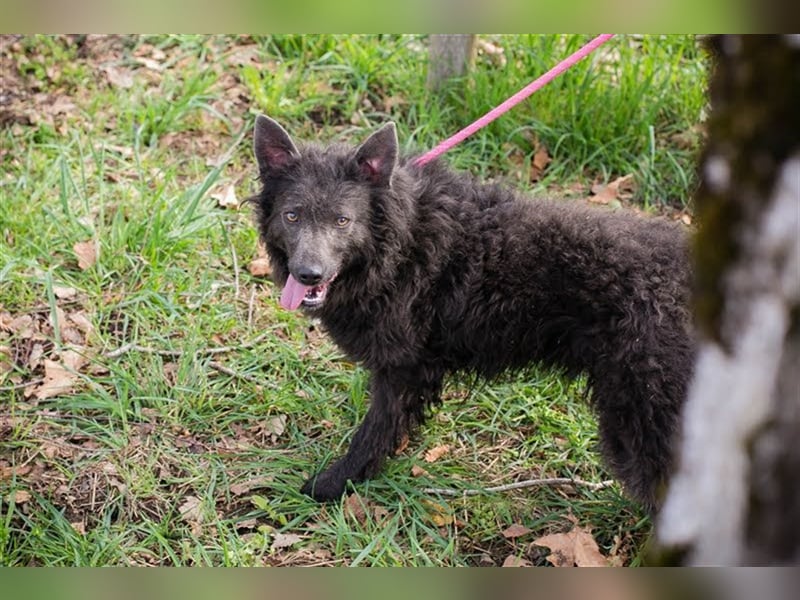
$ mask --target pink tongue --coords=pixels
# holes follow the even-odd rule
[[[312,286],[305,286],[301,284],[289,273],[287,281],[281,293],[280,304],[285,310],[296,310],[302,302],[305,295]]]

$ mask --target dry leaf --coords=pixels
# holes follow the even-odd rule
[[[44,380],[32,393],[36,398],[40,400],[67,394],[73,391],[74,386],[78,378],[74,371],[57,362],[46,359],[44,361],[45,375]]]
[[[119,68],[112,66],[108,66],[103,69],[109,82],[113,87],[127,89],[133,87],[134,81],[132,72],[130,70],[123,68]]]
[[[31,493],[25,490],[15,490],[13,494],[13,501],[17,504],[22,504],[29,501],[31,498]]]
[[[272,441],[275,442],[280,435],[284,432],[287,420],[287,415],[278,415],[268,420],[265,425],[264,428],[266,432],[270,433]]]
[[[31,370],[38,368],[41,363],[41,360],[44,355],[44,348],[43,344],[39,343],[35,343],[32,347],[28,360],[28,366]]]
[[[688,226],[692,224],[692,220],[691,216],[687,214],[683,214],[680,219],[684,224]]]
[[[615,200],[629,200],[632,196],[635,189],[633,175],[631,174],[621,177],[619,177],[607,185],[599,184],[595,184],[590,188],[593,195],[587,199],[591,202],[602,204],[608,204]]]
[[[578,528],[578,534],[576,535],[575,550],[575,565],[581,567],[603,567],[608,566],[608,560],[604,557],[600,551],[596,541],[588,531]]]
[[[239,205],[239,201],[236,195],[234,186],[232,183],[227,185],[223,191],[211,194],[211,198],[217,200],[219,206],[225,208],[237,208]]]
[[[200,511],[201,507],[201,500],[194,496],[187,496],[184,501],[184,502],[179,508],[179,513],[184,520],[199,520],[202,516]]]
[[[409,444],[409,436],[406,434],[404,434],[398,446],[395,450],[395,455],[398,456],[405,451]]]
[[[51,313],[48,317],[48,321],[53,328],[57,325],[59,330],[62,331],[68,327],[68,325],[65,312],[59,306],[55,306],[54,315]],[[54,320],[54,316],[55,316],[55,323]]]
[[[345,500],[344,507],[347,513],[348,513],[360,523],[363,524],[366,519],[366,502],[356,493],[351,493]]]
[[[53,285],[53,292],[56,297],[60,299],[69,299],[75,297],[77,294],[77,289],[70,287]]]
[[[290,547],[302,540],[301,536],[297,534],[287,533],[275,533],[271,547],[272,551],[283,548]]]
[[[592,186],[591,191],[593,195],[589,196],[588,201],[593,203],[602,204],[607,204],[616,199],[616,193],[608,186],[597,184]]]
[[[272,271],[270,261],[267,257],[254,258],[248,265],[247,268],[251,275],[258,277],[265,277],[270,275]]]
[[[454,523],[454,518],[447,507],[441,504],[428,500],[423,500],[422,502],[426,507],[429,517],[434,524],[440,527]]]
[[[539,145],[537,148],[531,161],[531,165],[530,180],[533,182],[540,180],[547,166],[552,160],[547,149],[544,145]]]
[[[78,242],[73,246],[73,250],[75,253],[78,260],[78,265],[81,270],[86,270],[93,266],[97,259],[97,250],[95,242],[92,240],[82,242]]]
[[[134,60],[148,69],[155,71],[162,71],[163,69],[162,65],[157,61],[149,58],[143,57],[136,57]]]
[[[385,520],[390,514],[389,510],[384,507],[380,506],[376,506],[373,510],[373,515],[376,521],[379,523]]]
[[[502,532],[503,537],[507,539],[514,539],[525,535],[531,532],[531,530],[519,524],[513,524]]]
[[[235,523],[235,527],[237,530],[254,529],[258,526],[258,522],[256,518],[250,518],[239,521]]]
[[[435,462],[450,451],[450,445],[442,445],[431,449],[426,452],[424,456],[424,460],[429,463]]]
[[[77,521],[79,522],[75,522],[69,523],[72,527],[78,534],[82,536],[86,534],[86,529],[85,522],[83,521]]]
[[[9,479],[13,477],[22,477],[26,475],[31,472],[32,468],[28,463],[24,465],[16,466],[0,467],[0,480]]]
[[[68,96],[58,96],[52,101],[44,104],[40,107],[51,115],[62,114],[68,114],[76,110],[76,106]]]
[[[23,315],[13,318],[7,313],[3,313],[3,317],[0,320],[0,329],[8,331],[23,339],[28,339],[32,337],[36,334],[33,318],[29,315]]]
[[[198,498],[194,496],[187,496],[183,504],[178,509],[182,519],[189,524],[191,531],[193,535],[199,535],[202,531],[203,514],[202,511],[202,501]]]
[[[61,353],[61,360],[65,367],[77,373],[89,361],[84,354],[80,353],[73,349],[68,349]]]
[[[429,474],[425,469],[417,465],[413,465],[411,469],[411,473],[413,477],[415,477],[428,476]]]
[[[85,335],[89,335],[94,330],[94,326],[86,313],[82,311],[70,313],[67,318]]]
[[[254,276],[261,277],[267,276],[271,274],[271,265],[265,247],[260,241],[257,246],[256,256],[247,267],[249,272]]]
[[[531,562],[525,559],[518,557],[514,555],[507,556],[502,565],[502,567],[531,567],[533,566]]]
[[[585,566],[608,566],[608,561],[600,552],[596,542],[590,532],[576,525],[572,530],[566,533],[551,534],[534,540],[535,545],[547,547],[552,551],[547,558],[548,562],[558,567]]]

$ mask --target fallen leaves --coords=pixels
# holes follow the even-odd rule
[[[265,277],[270,275],[272,271],[271,264],[265,248],[260,242],[257,247],[257,255],[248,263],[247,268],[248,272],[255,277]]]
[[[570,515],[566,518],[571,522],[572,528],[566,532],[553,533],[539,537],[520,548],[517,540],[532,533],[530,529],[518,523],[514,523],[501,532],[502,537],[512,542],[517,549],[506,558],[503,564],[504,567],[532,566],[532,562],[525,557],[533,546],[548,548],[550,552],[546,558],[547,562],[556,567],[589,566],[614,566],[622,564],[622,559],[617,553],[621,544],[621,540],[615,540],[615,545],[609,557],[604,556],[600,551],[597,543],[591,533],[591,529],[579,526],[575,517]],[[533,551],[534,556],[538,551]]]
[[[31,500],[31,493],[25,490],[19,489],[12,492],[9,496],[8,501],[13,502],[17,504],[23,504]]]
[[[411,475],[416,478],[417,477],[427,476],[430,474],[425,469],[417,465],[413,465],[411,469]]]
[[[548,149],[535,135],[529,135],[529,141],[533,147],[533,153],[527,156],[520,147],[510,144],[505,145],[508,153],[508,159],[515,167],[514,171],[518,179],[523,179],[527,171],[527,176],[528,182],[533,183],[540,181],[543,177],[544,173],[548,166],[553,160],[549,153]]]
[[[587,198],[589,202],[600,204],[612,204],[616,202],[621,204],[621,201],[628,201],[632,199],[635,191],[634,175],[630,174],[625,176],[619,177],[607,184],[596,184],[591,187],[591,191],[592,195]]]
[[[86,358],[74,351],[69,350],[62,353],[61,362],[45,359],[44,364],[45,375],[42,383],[31,390],[29,394],[40,400],[65,395],[73,391],[79,379],[78,372],[82,366],[86,364]]]
[[[20,315],[13,315],[6,312],[0,313],[0,375],[12,384],[24,387],[24,396],[29,399],[42,400],[74,393],[82,384],[81,373],[88,370],[94,373],[100,372],[100,365],[91,365],[92,352],[87,343],[95,327],[84,309],[66,310],[58,305]],[[58,302],[79,304],[79,293],[69,286],[54,286],[54,294]],[[53,342],[60,339],[60,348]]]
[[[178,510],[182,520],[188,524],[193,535],[198,536],[202,531],[202,524],[204,519],[202,501],[198,498],[194,496],[187,496],[179,507]]]
[[[300,535],[291,533],[282,533],[278,532],[273,535],[273,540],[270,548],[274,551],[279,549],[292,547],[303,539]]]
[[[76,256],[78,263],[78,267],[82,270],[86,270],[92,267],[97,262],[97,244],[92,240],[82,242],[78,242],[73,245],[73,250]]]
[[[508,555],[501,566],[504,567],[531,567],[534,565],[529,561],[515,555]]]
[[[509,539],[515,539],[523,536],[531,532],[531,530],[519,524],[513,524],[501,532],[504,538]]]
[[[451,510],[445,505],[424,498],[421,502],[424,504],[429,518],[435,525],[440,527],[452,524],[455,520]]]
[[[547,547],[552,552],[547,557],[548,562],[558,567],[585,566],[609,566],[608,560],[602,554],[590,530],[582,528],[576,524],[570,532],[545,535],[533,541],[534,545]]]
[[[282,435],[285,429],[287,421],[287,416],[284,414],[271,417],[264,425],[264,431],[269,434],[273,443]]]
[[[552,161],[547,148],[543,144],[539,144],[537,147],[531,160],[531,168],[530,181],[535,182],[541,180],[545,170]]]
[[[133,88],[134,82],[133,72],[128,69],[116,67],[112,65],[107,65],[99,68],[104,72],[109,83],[113,88],[128,89]]]
[[[428,450],[425,452],[424,459],[426,462],[431,463],[435,462],[442,457],[450,452],[450,445],[441,445]]]
[[[221,191],[215,192],[210,195],[211,198],[216,200],[219,206],[223,208],[228,208],[235,209],[239,207],[239,200],[236,195],[234,183],[229,183]]]
[[[365,498],[356,493],[352,493],[346,497],[343,508],[345,513],[362,525],[371,520],[375,522],[380,523],[388,517],[389,512],[385,507],[378,505],[367,498]]]

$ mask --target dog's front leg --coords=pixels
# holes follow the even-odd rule
[[[374,372],[371,383],[371,405],[364,420],[356,432],[346,455],[303,485],[301,492],[321,501],[336,499],[343,494],[348,480],[355,483],[368,479],[379,471],[386,456],[394,453],[403,435],[409,430],[409,405],[417,400],[418,396],[409,389],[396,374],[390,372]]]

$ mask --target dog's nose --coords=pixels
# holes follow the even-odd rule
[[[297,278],[300,283],[307,286],[314,286],[318,284],[322,281],[322,277],[321,268],[313,266],[307,267],[305,266],[298,269],[297,274]]]

